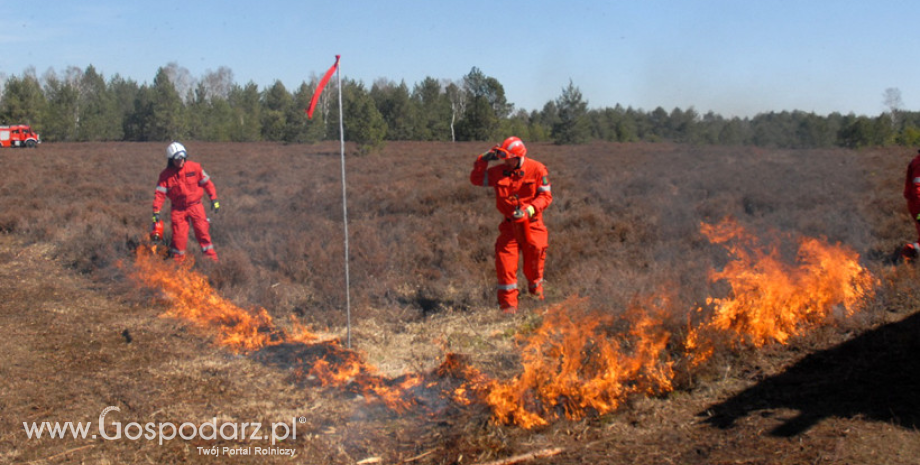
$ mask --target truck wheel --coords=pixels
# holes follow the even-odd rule
[[[37,145],[35,141],[33,140],[30,140],[26,141],[26,147],[29,148],[36,148]]]

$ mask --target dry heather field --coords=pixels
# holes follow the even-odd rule
[[[180,267],[161,258],[147,237],[156,174],[165,166],[164,143],[44,144],[36,150],[3,150],[0,192],[0,463],[113,463],[506,464],[516,463],[715,464],[915,464],[920,456],[920,275],[915,265],[893,261],[891,252],[916,236],[901,198],[904,170],[913,149],[807,150],[598,143],[581,146],[529,145],[529,153],[549,167],[555,200],[545,215],[550,234],[545,303],[524,299],[520,316],[504,317],[495,307],[492,249],[500,219],[490,190],[468,185],[469,170],[486,143],[389,143],[381,152],[361,157],[348,145],[347,180],[352,348],[347,347],[339,144],[308,145],[188,143],[190,154],[212,176],[221,197],[222,211],[212,216],[212,235],[222,261]],[[48,427],[85,424],[86,435],[52,437]]]

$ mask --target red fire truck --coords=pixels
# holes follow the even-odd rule
[[[33,131],[29,125],[0,125],[0,147],[17,147],[36,148],[41,142],[39,134]]]

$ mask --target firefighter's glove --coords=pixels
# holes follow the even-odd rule
[[[920,214],[918,214],[915,219],[916,221],[920,222]]]
[[[528,206],[522,209],[521,208],[517,208],[514,213],[514,219],[521,219],[526,216],[528,219],[533,217],[535,213],[535,210],[533,206],[528,205]]]
[[[482,154],[480,158],[485,161],[489,161],[498,160],[498,156],[494,150],[491,150]]]
[[[513,216],[515,220],[519,220],[525,218],[532,218],[534,214],[535,210],[533,206],[528,206],[522,209],[518,207],[514,212]]]
[[[157,211],[153,213],[152,220],[153,223],[156,223],[160,221],[160,213],[161,212]]]
[[[219,200],[215,199],[213,200],[212,201],[212,212],[216,213],[218,212],[220,208],[220,204]]]

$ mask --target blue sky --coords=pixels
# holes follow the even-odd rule
[[[83,69],[92,64],[107,79],[116,74],[150,84],[158,69],[174,61],[197,78],[222,66],[232,69],[236,83],[254,82],[262,89],[279,80],[290,90],[324,72],[340,53],[342,76],[370,85],[380,77],[412,86],[427,77],[458,81],[474,67],[499,80],[515,109],[540,110],[547,101],[558,98],[571,79],[591,108],[611,107],[617,104],[650,111],[659,106],[745,117],[769,111],[799,110],[824,114],[835,112],[877,115],[887,110],[883,94],[888,87],[900,90],[904,110],[920,109],[920,2],[887,0],[701,1],[686,0],[566,1],[469,0],[459,1],[326,1],[290,0],[257,2],[200,0],[142,2],[129,0],[62,0],[24,3],[3,0],[5,16],[0,42],[6,50],[0,70],[7,78],[33,67],[40,78],[50,68],[60,73],[73,66]]]

